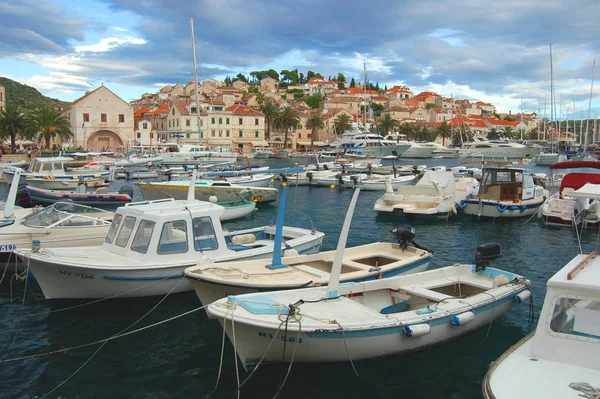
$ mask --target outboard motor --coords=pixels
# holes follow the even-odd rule
[[[350,175],[350,180],[352,181],[354,186],[356,187],[358,184],[358,176],[354,175],[352,175],[351,177]]]
[[[287,176],[284,176],[286,175],[282,173],[280,174],[281,180],[282,182],[287,184],[288,180]]]
[[[476,271],[481,271],[485,269],[489,265],[490,261],[499,257],[502,255],[501,252],[500,244],[496,243],[488,243],[477,246],[475,255],[475,259]]]
[[[342,187],[344,186],[343,178],[343,174],[339,173],[341,174],[336,175],[337,178],[339,183],[339,186]]]
[[[133,187],[129,186],[124,186],[119,190],[119,194],[126,194],[130,196],[133,200]]]
[[[407,248],[408,244],[412,244],[416,248],[427,251],[433,254],[432,250],[424,246],[420,245],[413,240],[416,234],[416,230],[411,226],[405,225],[407,226],[397,227],[390,231],[396,239],[403,250]]]
[[[309,184],[312,184],[313,174],[312,172],[307,172],[306,175],[307,179],[308,177]]]

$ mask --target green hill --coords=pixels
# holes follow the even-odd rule
[[[43,95],[35,88],[4,77],[0,77],[0,84],[5,87],[6,101],[8,103],[19,103],[23,105],[39,103],[39,102],[54,103],[58,103],[62,105],[66,105],[70,103],[56,99],[47,97]]]

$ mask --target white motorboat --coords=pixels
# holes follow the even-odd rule
[[[506,168],[484,167],[482,174],[481,185],[477,194],[466,199],[463,203],[463,209],[466,214],[490,218],[509,218],[529,216],[535,214],[549,196],[549,192],[542,187],[534,184],[532,173],[522,169]]]
[[[503,355],[491,364],[482,385],[484,399],[522,399],[529,398],[562,399],[597,398],[600,393],[600,295],[600,258],[596,251],[589,254],[578,254],[552,277],[548,280],[546,294],[536,329],[507,350]]]
[[[566,162],[568,158],[564,154],[540,152],[534,159],[537,166],[550,166],[557,163],[562,162]]]
[[[467,196],[477,193],[480,183],[475,179],[470,177],[455,177],[453,171],[427,171],[414,187],[401,187],[395,190],[391,187],[386,188],[386,193],[374,204],[374,210],[379,213],[395,213],[418,216],[430,216],[446,218],[457,211]]]
[[[273,158],[274,156],[273,149],[266,147],[260,147],[255,149],[254,156],[255,159],[266,159]]]
[[[167,294],[191,290],[190,284],[182,280],[181,274],[185,268],[198,264],[270,257],[274,249],[275,226],[266,226],[236,231],[223,231],[219,218],[225,209],[221,206],[210,202],[167,199],[158,201],[132,203],[118,209],[103,244],[98,246],[58,248],[47,251],[43,245],[34,251],[17,249],[15,253],[28,265],[47,299],[102,298],[114,296],[125,297],[138,297]],[[280,250],[293,250],[297,253],[309,253],[320,248],[324,234],[313,230],[284,226],[283,231],[284,244]]]
[[[163,164],[170,165],[190,165],[202,163],[220,164],[229,163],[233,163],[241,155],[236,152],[230,151],[222,148],[212,149],[204,145],[196,144],[180,144],[173,143],[164,145],[167,146],[167,152],[161,154],[163,159]]]
[[[119,160],[114,162],[114,166],[120,169],[126,169],[124,170],[133,169],[147,169],[150,165],[155,166],[160,165],[163,161],[163,157],[139,157],[135,156],[124,159]]]
[[[195,181],[195,198],[201,200],[208,201],[211,196],[215,196],[219,202],[226,201],[239,201],[240,195],[245,198],[257,202],[271,202],[277,200],[278,189],[271,187],[254,187],[234,184],[228,181],[200,179]],[[153,200],[169,198],[180,199],[186,199],[190,183],[189,180],[181,180],[177,181],[157,182],[142,182],[138,183],[142,195],[145,200]]]
[[[50,158],[34,158],[31,163],[27,172],[21,173],[20,184],[27,184],[36,187],[46,189],[61,189],[57,184],[63,182],[73,190],[78,184],[81,179],[90,186],[98,186],[103,185],[112,178],[109,171],[100,171],[66,172],[65,164],[74,160],[73,158],[63,157],[52,157]],[[5,168],[3,175],[6,182],[11,185],[15,172],[15,167],[11,168]],[[65,184],[61,188],[65,189]]]
[[[436,148],[428,145],[422,145],[427,143],[405,142],[411,146],[401,155],[401,158],[431,158]]]
[[[115,169],[114,174],[115,178],[131,180],[132,179],[149,179],[158,178],[158,171],[154,169],[144,169],[126,168],[122,168]]]
[[[472,142],[463,144],[463,150],[460,155],[463,157],[468,157],[488,159],[492,158],[511,159],[515,158],[520,159],[536,156],[540,151],[540,149],[535,147],[528,147],[525,145],[505,140],[479,140]]]
[[[247,187],[268,187],[271,183],[274,178],[274,174],[270,173],[260,174],[253,174],[249,173],[251,174],[228,177],[225,178],[225,180],[233,184],[239,185],[243,185]]]
[[[499,255],[499,244],[478,246],[475,264],[457,265],[433,270],[358,283],[339,284],[345,241],[348,233],[349,221],[347,215],[338,246],[328,286],[284,291],[265,292],[231,296],[218,300],[207,307],[207,314],[221,323],[245,368],[254,368],[263,363],[278,362],[331,362],[354,361],[404,354],[426,349],[468,334],[500,317],[517,303],[517,299],[528,297],[529,281],[515,274],[487,267],[489,260]],[[350,209],[356,204],[357,189]]]
[[[328,284],[331,273],[336,251],[328,251],[315,254],[292,256],[274,260],[264,259],[238,262],[222,263],[217,266],[211,265],[202,265],[189,268],[184,271],[184,275],[190,282],[201,302],[205,305],[229,295],[236,295],[248,293],[323,286]],[[411,226],[391,230],[399,244],[377,242],[344,249],[340,282],[359,282],[390,277],[401,274],[415,273],[427,269],[431,256],[429,251],[414,242],[415,231]]]
[[[538,212],[538,217],[544,221],[546,225],[555,226],[565,226],[582,225],[589,228],[597,228],[600,224],[600,202],[592,198],[589,199],[582,195],[592,185],[600,186],[600,173],[571,172],[564,175],[561,179],[560,187],[558,193],[554,194],[547,199]],[[555,164],[551,166],[552,170],[560,169],[591,168],[600,169],[600,162],[590,162],[581,161],[577,162],[566,162]],[[588,186],[585,190],[581,191],[586,184]]]
[[[403,186],[412,186],[416,179],[415,175],[396,176],[396,177],[373,174],[369,175],[360,174],[358,175],[353,175],[348,177],[344,177],[345,187],[350,188],[360,188],[365,191],[386,191],[388,184],[394,190],[395,190]]]
[[[434,149],[431,155],[432,158],[458,158],[462,151],[458,148],[453,148],[447,147],[442,144],[435,142],[419,142],[418,145],[425,147],[430,147],[434,148]]]

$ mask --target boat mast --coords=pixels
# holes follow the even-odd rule
[[[550,45],[550,80],[551,78],[550,85],[550,111],[551,115],[550,119],[550,124],[551,128],[550,133],[550,152],[553,152],[553,138],[554,134],[553,130],[554,116],[554,107],[555,103],[554,92],[553,71],[552,50],[552,42]]]
[[[588,110],[588,114],[586,126],[585,147],[583,148],[587,148],[589,129],[589,123],[590,119],[591,105],[593,93],[594,74],[595,72],[595,59],[593,60],[592,73],[592,79],[591,84],[589,101]]]
[[[366,93],[367,87],[367,76],[366,63],[367,62],[363,63],[364,71],[364,77],[363,98],[363,102],[364,106],[363,113],[363,124],[365,131],[366,133],[367,131],[367,127],[366,129],[367,123],[367,103],[366,101],[367,97]]]
[[[453,130],[454,106],[454,102],[453,95],[451,92],[451,110],[450,127],[451,141],[452,145],[454,145],[453,138]]]
[[[197,131],[199,135],[199,140],[200,146],[202,143],[202,134],[200,128],[200,107],[198,93],[198,85],[196,59],[195,37],[194,30],[194,25],[193,18],[191,18],[190,21],[191,40],[193,60],[194,86],[195,97],[196,107],[197,127]]]

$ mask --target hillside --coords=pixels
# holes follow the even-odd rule
[[[0,77],[0,84],[5,87],[6,97],[7,103],[13,103],[17,102],[23,104],[29,104],[41,102],[52,103],[58,103],[62,105],[69,104],[66,102],[44,96],[38,90],[33,87],[25,85],[5,77]]]

